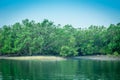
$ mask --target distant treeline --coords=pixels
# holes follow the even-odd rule
[[[54,25],[53,22],[46,20],[46,19],[42,22],[37,23],[34,21],[30,21],[27,19],[26,19],[21,22],[23,23],[16,23],[12,25],[9,26],[5,25],[4,26],[0,28],[0,55],[42,55],[52,55],[69,56],[86,55],[105,54],[113,54],[117,55],[120,54],[120,23],[116,24],[111,24],[111,25],[107,27],[101,26],[93,26],[93,25],[87,28],[82,29],[80,28],[75,28],[71,25],[67,25],[63,26],[59,25]]]

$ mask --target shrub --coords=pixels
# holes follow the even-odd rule
[[[77,49],[71,48],[68,46],[62,46],[61,48],[60,55],[66,57],[70,56],[68,57],[73,56],[79,55],[77,54],[79,53],[75,50]]]
[[[113,54],[115,56],[119,56],[119,54],[116,50]]]

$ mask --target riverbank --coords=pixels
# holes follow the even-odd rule
[[[84,56],[70,57],[66,58],[57,56],[22,56],[12,57],[4,56],[0,56],[0,59],[15,60],[48,60],[46,61],[51,60],[60,60],[73,59],[84,59],[97,60],[116,60],[120,61],[120,55],[119,57],[115,56],[99,55],[94,55],[96,56]]]
[[[114,56],[102,55],[96,55],[94,56],[84,56],[74,57],[74,59],[84,59],[97,60],[102,60],[107,61],[108,59],[108,61],[112,60],[113,62],[113,60],[120,61],[120,56]]]
[[[65,58],[56,56],[22,56],[12,57],[0,56],[0,59],[4,59],[13,60],[65,60]]]

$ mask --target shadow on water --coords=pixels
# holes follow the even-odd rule
[[[0,80],[120,80],[120,62],[118,61],[103,61],[87,60],[83,60],[85,59],[80,60],[68,59],[69,60],[57,61],[48,61],[30,60],[21,61],[19,60],[0,60]]]

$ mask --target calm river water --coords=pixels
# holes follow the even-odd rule
[[[81,59],[77,60],[73,59],[67,59],[69,60],[53,61],[48,61],[30,60],[0,60],[0,80],[120,80],[120,62],[118,61],[111,61],[87,60]]]

